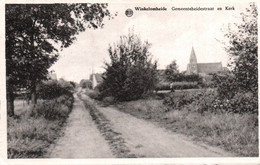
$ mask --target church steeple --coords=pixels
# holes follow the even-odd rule
[[[197,64],[197,61],[195,53],[193,46],[192,47],[190,58],[190,64]]]
[[[198,74],[198,71],[197,60],[193,46],[192,47],[192,48],[190,56],[190,62],[187,67],[187,73],[190,74]]]

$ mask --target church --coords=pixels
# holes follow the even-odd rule
[[[215,73],[221,71],[225,70],[224,69],[221,62],[215,63],[197,63],[197,60],[195,52],[193,47],[192,47],[189,64],[187,66],[187,74],[198,74],[202,76],[205,76],[210,74],[211,73]]]

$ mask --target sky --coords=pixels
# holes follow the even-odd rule
[[[134,32],[140,36],[142,41],[147,41],[152,44],[150,51],[154,60],[158,61],[158,68],[163,69],[175,59],[180,71],[186,70],[192,47],[193,45],[198,63],[211,62],[222,62],[223,67],[227,65],[229,57],[223,48],[223,45],[220,41],[226,40],[223,36],[228,24],[238,23],[240,19],[239,13],[244,12],[245,8],[249,6],[249,3],[223,4],[225,3],[211,4],[172,4],[129,4],[123,3],[121,4],[111,3],[108,8],[111,13],[119,13],[113,20],[104,19],[104,27],[101,29],[88,29],[77,36],[77,39],[71,46],[60,51],[60,55],[59,60],[49,69],[55,71],[58,77],[66,80],[78,82],[82,79],[89,79],[91,72],[100,73],[104,72],[104,61],[109,62],[108,50],[108,46],[119,41],[120,36],[128,34],[129,29],[134,28]],[[214,7],[215,11],[173,11],[171,7]],[[168,11],[136,11],[134,7],[166,7]],[[125,10],[131,8],[134,12],[132,17],[126,17]],[[234,7],[236,10],[225,10],[225,6]],[[222,7],[222,11],[217,10],[218,7]]]

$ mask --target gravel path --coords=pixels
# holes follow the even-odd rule
[[[109,146],[100,133],[91,118],[88,110],[86,110],[81,100],[74,94],[75,100],[73,109],[69,116],[67,125],[64,131],[64,136],[59,139],[56,144],[50,147],[49,157],[54,158],[112,158],[114,157],[112,153],[109,148]]]
[[[111,122],[113,128],[115,132],[120,132],[125,141],[128,148],[138,157],[149,157],[153,158],[174,157],[217,157],[232,156],[231,154],[224,151],[220,149],[201,144],[197,144],[186,137],[182,135],[176,134],[165,129],[159,127],[147,121],[140,119],[128,114],[119,111],[113,107],[98,107],[99,111],[103,113],[107,119]]]

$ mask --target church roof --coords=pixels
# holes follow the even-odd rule
[[[220,62],[216,63],[198,63],[197,65],[198,69],[198,73],[208,73],[206,74],[210,73],[214,73],[220,71],[222,71],[223,70],[222,63]]]

